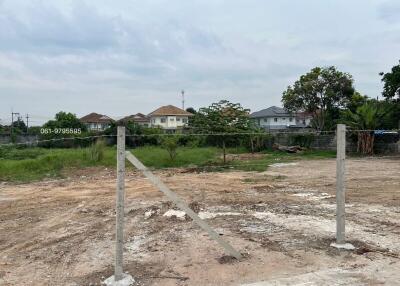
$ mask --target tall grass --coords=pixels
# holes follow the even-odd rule
[[[167,150],[159,147],[151,146],[147,146],[132,150],[133,154],[138,157],[138,159],[142,161],[144,165],[155,168],[178,167],[183,167],[192,165],[197,166],[215,162],[217,156],[220,152],[218,148],[210,147],[191,148],[187,147],[179,147],[176,151],[176,155],[172,161],[171,158]]]
[[[35,148],[30,150],[33,153],[41,154],[33,158],[29,158],[22,159],[20,154],[16,156],[17,160],[8,158],[0,160],[0,181],[10,181],[25,182],[55,177],[62,177],[62,171],[69,169],[77,169],[92,166],[108,166],[110,167],[115,165],[115,156],[116,152],[114,148],[107,147],[109,148],[104,149],[102,157],[97,157],[97,161],[88,159],[88,153],[91,153],[88,148],[80,149],[49,149]],[[26,154],[26,150],[14,150],[13,152],[21,151]]]
[[[84,154],[86,155],[86,158],[92,162],[100,162],[104,157],[105,150],[106,146],[106,143],[103,141],[105,140],[98,140],[88,148]]]

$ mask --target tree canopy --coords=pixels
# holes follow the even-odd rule
[[[252,129],[252,125],[248,115],[250,110],[249,109],[245,109],[238,103],[232,103],[226,100],[222,100],[217,103],[214,103],[208,107],[200,108],[198,112],[190,119],[190,128],[191,126],[196,133],[229,133],[246,131]]]
[[[289,86],[283,93],[282,102],[285,108],[291,112],[302,111],[306,111],[313,114],[313,123],[316,129],[321,130],[326,129],[327,121],[331,121],[338,118],[339,114],[338,110],[345,107],[350,101],[355,91],[353,85],[353,80],[351,75],[337,70],[333,65],[329,67],[316,67],[306,74],[301,76],[300,79],[295,82],[293,86]]]
[[[391,72],[385,73],[381,72],[380,74],[382,77],[382,82],[384,82],[384,86],[382,94],[385,98],[391,99],[392,98],[396,98],[400,99],[400,62],[399,60],[399,64],[392,67]]]
[[[43,125],[43,128],[53,128],[51,129],[58,128],[72,128],[76,129],[79,128],[83,131],[86,131],[86,126],[77,118],[75,114],[67,112],[59,111],[55,116],[55,120],[51,120],[47,122]]]
[[[197,112],[193,107],[189,107],[185,110],[188,112],[193,113],[191,114],[196,114]]]
[[[226,100],[222,100],[217,103],[214,103],[208,107],[200,108],[198,112],[190,119],[189,126],[197,133],[224,133],[214,136],[208,136],[208,139],[223,147],[223,162],[226,163],[226,143],[235,144],[240,137],[237,133],[243,133],[247,131],[253,130],[252,123],[248,115],[249,115],[250,109],[245,109],[238,103],[232,103]],[[229,135],[228,133],[231,133],[235,135]]]

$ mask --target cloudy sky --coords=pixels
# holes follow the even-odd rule
[[[36,124],[52,117],[58,110],[71,111],[81,116],[93,111],[116,117],[140,112],[147,113],[162,105],[171,104],[181,107],[180,90],[186,90],[186,106],[201,107],[222,99],[238,102],[253,110],[279,105],[282,92],[301,75],[315,66],[335,65],[341,70],[352,74],[358,91],[373,97],[379,96],[382,89],[379,72],[388,70],[400,60],[400,1],[396,0],[264,0],[193,0],[189,1],[161,0],[117,0],[64,0],[55,1],[35,0],[0,0],[0,124],[10,121],[11,109],[24,115],[28,112]]]

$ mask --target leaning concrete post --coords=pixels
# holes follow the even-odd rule
[[[336,172],[336,243],[333,243],[332,246],[339,248],[353,249],[354,247],[350,244],[345,244],[345,167],[346,145],[346,126],[343,124],[338,124],[336,138],[337,136],[337,149]]]
[[[118,126],[117,137],[117,183],[116,206],[116,242],[115,265],[115,281],[121,280],[123,275],[123,235],[124,213],[125,182],[125,127],[121,126]]]

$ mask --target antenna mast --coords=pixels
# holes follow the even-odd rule
[[[185,99],[184,95],[185,91],[183,90],[181,91],[182,97],[182,109],[185,110]]]

